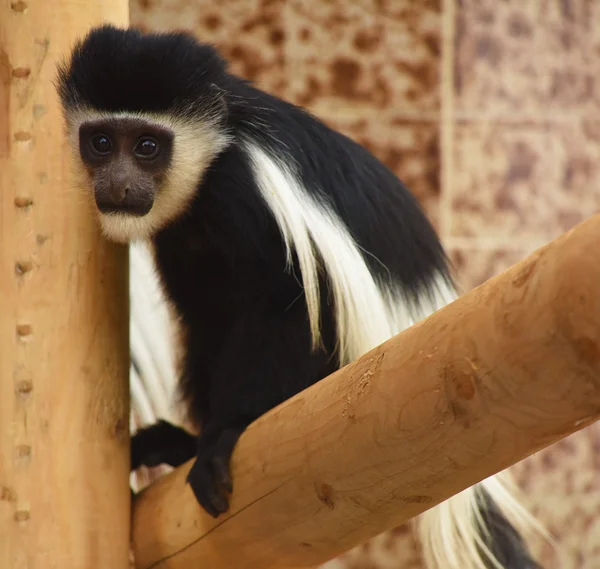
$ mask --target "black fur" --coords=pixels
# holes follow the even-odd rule
[[[215,516],[229,507],[222,490],[230,491],[229,459],[237,438],[251,422],[273,407],[330,374],[339,366],[335,357],[336,335],[333,308],[329,303],[326,276],[321,279],[323,349],[312,351],[308,317],[297,262],[291,272],[286,271],[285,251],[280,232],[258,190],[246,157],[237,142],[250,139],[274,156],[294,162],[306,190],[336,211],[363,250],[369,267],[380,283],[394,282],[409,299],[429,293],[436,273],[450,279],[446,256],[433,229],[413,197],[391,171],[361,146],[331,129],[305,111],[265,93],[229,73],[215,50],[181,34],[148,35],[106,27],[94,31],[76,50],[72,60],[60,71],[59,90],[65,108],[86,104],[104,111],[157,111],[182,115],[220,112],[220,123],[235,142],[217,157],[208,170],[189,211],[153,237],[159,271],[167,293],[176,306],[187,331],[187,348],[181,388],[193,420],[203,427],[196,448],[197,459],[188,478],[200,503]],[[162,461],[177,466],[194,455],[188,436],[165,422],[140,432],[134,439],[134,466]],[[508,561],[513,541],[495,512],[492,526]],[[531,569],[516,552],[507,569]]]
[[[167,464],[176,468],[194,456],[197,442],[196,437],[177,427],[165,421],[161,420],[154,424],[138,431],[132,441],[131,448],[131,469],[135,470],[143,465],[151,467]]]
[[[489,538],[484,538],[484,542],[490,551],[502,566],[508,569],[543,569],[533,558],[523,540],[499,509],[497,505],[487,492],[483,491],[480,500],[481,511],[483,520],[489,531]]]
[[[190,36],[183,34],[161,34],[145,35],[136,30],[123,31],[107,25],[92,30],[74,49],[69,62],[59,67],[58,91],[64,106],[71,109],[83,103],[94,108],[109,111],[138,111],[163,112],[168,111],[205,113],[219,97],[219,89],[212,86],[222,77],[225,70],[225,62],[214,48],[206,45],[200,45]]]

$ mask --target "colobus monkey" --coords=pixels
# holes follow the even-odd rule
[[[104,235],[118,242],[149,240],[162,285],[178,318],[183,346],[180,386],[191,420],[201,428],[198,438],[164,420],[138,433],[132,441],[132,467],[164,463],[176,466],[196,456],[188,480],[200,504],[214,517],[227,510],[232,484],[229,469],[230,456],[241,433],[257,417],[456,298],[444,249],[413,196],[392,173],[368,151],[299,108],[262,91],[230,73],[217,50],[184,33],[150,34],[104,26],[92,30],[59,69],[58,87],[82,188],[94,199]],[[537,568],[516,528],[528,516],[497,477],[490,478],[420,516],[420,534],[431,569]]]

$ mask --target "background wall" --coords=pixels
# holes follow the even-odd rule
[[[467,291],[600,209],[600,0],[131,0],[132,24],[149,30],[189,29],[204,40],[216,43],[232,63],[232,69],[269,91],[310,109],[326,122],[364,144],[393,169],[418,196],[452,256],[460,283]],[[540,543],[533,544],[547,569],[592,569],[600,566],[600,425],[596,425],[515,466],[514,470],[528,506],[556,537],[559,550]],[[346,569],[420,569],[417,547],[405,526],[379,538],[329,565]]]

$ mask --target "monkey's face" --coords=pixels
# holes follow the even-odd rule
[[[79,130],[79,150],[81,159],[93,181],[93,187],[95,202],[100,213],[104,215],[137,216],[144,216],[151,211],[158,191],[171,165],[173,149],[173,133],[167,129],[140,119],[132,118],[114,118],[81,123]]]
[[[148,238],[186,211],[200,188],[203,175],[210,163],[229,143],[230,139],[216,120],[182,117],[167,114],[104,112],[91,109],[78,109],[67,113],[69,136],[76,160],[75,180],[86,196],[93,198],[103,232],[110,239],[119,242]]]

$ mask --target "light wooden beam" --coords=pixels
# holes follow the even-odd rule
[[[596,216],[488,282],[260,418],[243,435],[233,457],[234,492],[230,512],[214,521],[199,508],[185,479],[191,462],[154,483],[136,499],[133,516],[134,550],[138,569],[185,569],[192,567],[263,569],[315,566],[414,517],[442,501],[597,420],[600,413],[600,216]]]
[[[0,511],[0,567],[8,569],[44,568],[77,569],[127,569],[128,563],[130,524],[129,466],[128,321],[127,249],[106,243],[99,234],[94,214],[72,183],[61,114],[54,85],[57,61],[68,54],[75,39],[84,35],[90,26],[105,20],[126,26],[128,19],[127,0],[84,2],[72,0],[6,0],[0,4]]]

